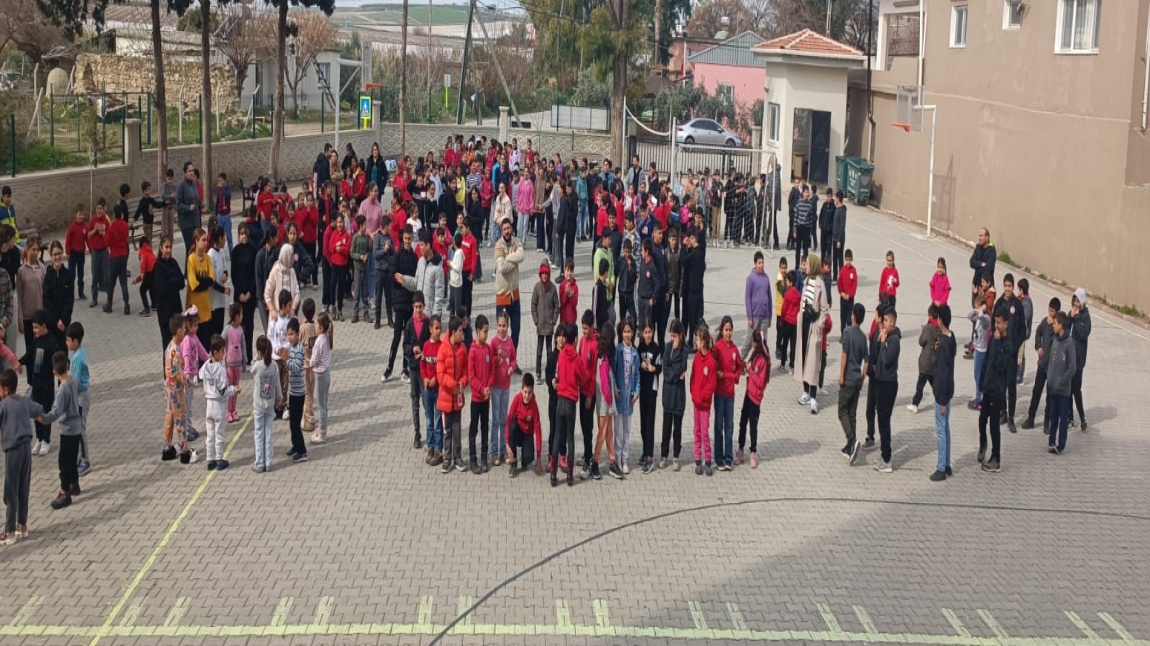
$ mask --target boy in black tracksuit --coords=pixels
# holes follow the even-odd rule
[[[1015,282],[1012,274],[1008,273],[1002,279],[1003,295],[995,301],[993,317],[997,318],[1000,313],[1004,314],[1007,318],[1006,335],[1012,349],[1017,353],[1017,349],[1025,340],[1027,332],[1024,309],[1020,300],[1014,292]],[[1017,400],[1017,359],[1007,367],[1006,404],[1001,415],[1001,422],[1006,424],[1011,433],[1017,432],[1014,420]]]
[[[883,473],[892,472],[891,457],[891,418],[898,388],[898,365],[901,348],[901,332],[896,325],[898,315],[894,309],[888,309],[884,312],[882,322],[871,344],[871,354],[867,361],[868,367],[873,365],[873,391],[876,397],[876,409],[881,455],[879,460],[875,462],[874,468]]]
[[[62,350],[57,344],[53,335],[49,334],[48,329],[52,316],[46,311],[42,309],[36,312],[33,320],[34,346],[28,349],[21,361],[27,371],[32,387],[31,399],[46,411],[52,408],[55,395],[55,378],[52,367],[52,358],[56,352]],[[44,443],[40,455],[48,455],[51,437],[51,425],[36,421],[35,426],[37,440]]]
[[[1009,313],[997,309],[994,321],[994,332],[988,344],[982,372],[979,379],[979,388],[983,393],[982,405],[979,418],[980,446],[978,457],[984,471],[991,472],[1000,472],[1000,426],[1002,414],[1005,408],[1009,366],[1015,362],[1015,358],[1007,330],[1009,323]],[[987,429],[989,421],[991,452],[989,460],[985,460],[987,445]]]
[[[548,414],[549,430],[547,442],[548,452],[548,472],[551,472],[551,462],[554,458],[551,449],[555,438],[558,398],[558,394],[556,389],[557,379],[558,358],[562,349],[565,345],[565,325],[560,321],[555,330],[554,338],[556,342],[555,346],[548,354],[545,365],[544,379],[548,390]]]
[[[1050,355],[1055,336],[1053,330],[1054,317],[1060,311],[1061,305],[1060,299],[1056,297],[1051,299],[1048,308],[1047,316],[1041,320],[1034,334],[1034,345],[1038,356],[1036,375],[1027,416],[1021,425],[1023,429],[1032,429],[1035,425],[1035,417],[1045,390],[1047,380]],[[1049,404],[1048,400],[1044,413],[1043,426],[1048,433]]]

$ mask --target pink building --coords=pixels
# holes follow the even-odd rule
[[[729,97],[740,111],[750,111],[756,101],[765,99],[766,71],[764,65],[754,57],[751,48],[762,43],[763,39],[753,32],[748,31],[687,57],[695,87],[704,88],[710,93]]]

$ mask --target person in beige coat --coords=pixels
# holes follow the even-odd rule
[[[829,306],[826,299],[825,286],[821,274],[822,263],[818,255],[811,253],[808,257],[807,278],[804,283],[800,304],[799,320],[801,328],[796,336],[796,352],[801,368],[794,371],[794,380],[802,382],[803,391],[799,399],[800,405],[809,405],[812,414],[818,414],[818,405],[816,400],[819,374],[821,366],[821,347],[824,328],[823,322],[829,311]]]
[[[496,243],[494,251],[496,267],[495,290],[497,315],[504,310],[508,313],[514,347],[519,348],[521,313],[520,278],[520,265],[526,257],[521,241],[513,235],[513,229],[510,220],[505,220],[501,225],[502,236]]]
[[[299,283],[293,270],[294,262],[294,250],[292,246],[284,244],[280,249],[278,260],[273,266],[266,282],[263,296],[269,315],[269,320],[275,320],[278,316],[278,296],[281,290],[289,291],[292,297],[291,308],[292,313],[298,311],[300,292]]]

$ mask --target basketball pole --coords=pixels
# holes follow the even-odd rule
[[[918,109],[922,111],[930,111],[932,116],[932,123],[930,135],[930,142],[928,188],[928,202],[926,222],[926,238],[932,237],[932,216],[934,197],[933,193],[934,175],[935,153],[936,127],[937,105],[924,105]]]

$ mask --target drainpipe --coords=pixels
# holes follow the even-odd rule
[[[873,17],[874,0],[868,0],[867,66],[867,86],[868,120],[870,128],[867,160],[873,163],[874,159],[875,139],[875,129],[876,125],[873,114],[872,73],[872,62],[873,58],[876,53],[873,43],[874,30]]]
[[[1146,44],[1146,49],[1144,53],[1145,62],[1144,85],[1144,90],[1142,102],[1142,110],[1141,131],[1146,132],[1148,125],[1148,112],[1150,112],[1150,19],[1148,19]]]

